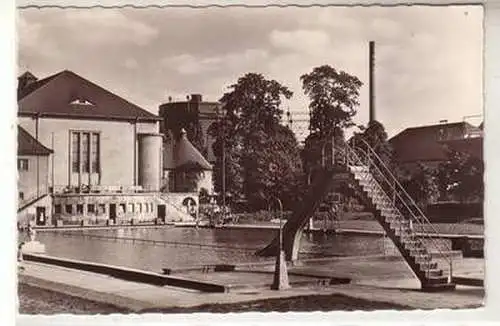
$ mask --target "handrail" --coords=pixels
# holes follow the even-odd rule
[[[438,233],[438,232],[422,211],[419,206],[415,203],[414,199],[408,194],[404,188],[390,170],[384,162],[382,161],[380,157],[373,149],[365,140],[361,139],[361,140],[374,155],[374,156],[380,163],[387,172],[390,177],[392,177],[392,178],[394,182],[403,193],[411,202],[412,206],[416,208],[421,217],[425,220],[426,223],[430,225],[434,232],[434,233]]]
[[[167,196],[163,195],[163,193],[160,193],[159,198],[166,203],[172,207],[179,212],[185,215],[193,217],[189,214],[189,213],[180,207],[176,204],[171,201]]]
[[[412,198],[406,191],[377,153],[374,150],[365,140],[361,139],[359,140],[367,147],[368,153],[366,153],[367,158],[372,164],[380,173],[383,176],[387,183],[405,206],[418,223],[423,226],[428,223],[436,235],[438,232]],[[425,238],[428,238],[441,255],[450,265],[450,281],[452,276],[452,259],[446,256],[434,239],[429,234],[431,233],[422,228],[422,233]],[[372,155],[385,170],[387,175],[393,180],[392,184],[370,156],[369,153],[373,154]],[[416,212],[419,216],[417,217],[414,211],[410,208],[406,202],[401,196],[399,190],[406,198],[412,207],[416,208]],[[357,145],[356,148],[361,149]],[[345,144],[348,148],[349,145]]]

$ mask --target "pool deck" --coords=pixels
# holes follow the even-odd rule
[[[192,271],[180,272],[180,276],[194,280],[231,285],[232,289],[227,293],[209,293],[169,286],[161,286],[124,280],[107,275],[47,264],[26,261],[22,262],[24,270],[19,273],[19,281],[31,285],[99,302],[108,303],[138,312],[144,309],[159,308],[196,306],[209,303],[230,303],[272,298],[281,298],[295,296],[338,293],[357,298],[401,304],[418,309],[453,308],[466,308],[482,306],[484,296],[484,288],[458,285],[454,292],[428,293],[419,291],[419,284],[403,261],[399,259],[381,258],[355,259],[327,259],[290,266],[289,273],[293,288],[282,291],[275,291],[268,289],[273,277],[273,267],[269,265],[239,266],[234,272],[206,272]],[[484,259],[463,258],[455,262],[454,275],[460,276],[484,278]],[[331,277],[348,277],[352,280],[351,284],[335,284],[326,286],[312,282],[300,283],[308,280],[329,278]]]

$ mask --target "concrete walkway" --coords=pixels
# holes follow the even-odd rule
[[[230,282],[235,288],[228,293],[207,293],[164,286],[157,286],[123,280],[98,274],[48,265],[23,261],[25,269],[19,276],[19,281],[43,288],[99,302],[109,303],[136,311],[149,308],[188,307],[211,303],[231,303],[273,298],[336,293],[358,298],[406,305],[417,309],[460,308],[481,306],[485,291],[481,288],[458,286],[454,292],[432,293],[425,293],[417,290],[418,284],[402,261],[384,262],[376,261],[355,263],[352,259],[311,265],[290,267],[290,276],[302,279],[346,275],[353,278],[353,284],[335,285],[325,287],[312,285],[294,287],[284,291],[272,291],[262,285],[272,283],[272,267],[265,266],[228,273],[185,273],[185,277],[210,279],[222,282]],[[457,267],[457,273],[461,268],[480,275],[482,266],[480,260],[472,261],[465,259]]]

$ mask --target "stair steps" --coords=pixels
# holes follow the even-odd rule
[[[426,291],[444,291],[454,289],[455,285],[451,282],[449,277],[445,275],[445,272],[433,258],[423,241],[417,236],[412,228],[412,224],[409,219],[403,215],[399,208],[395,204],[392,195],[396,190],[392,189],[390,194],[386,193],[379,182],[367,166],[359,166],[353,165],[348,168],[359,187],[365,194],[369,203],[374,209],[375,215],[386,231],[388,235],[400,251],[410,267],[421,282],[422,289]],[[409,203],[402,202],[403,206]],[[420,222],[419,217],[415,221]]]

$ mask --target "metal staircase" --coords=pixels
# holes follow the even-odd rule
[[[361,140],[356,144],[349,145],[345,144],[341,149],[344,162],[336,162],[344,165],[353,177],[354,183],[361,192],[364,201],[384,229],[387,235],[393,242],[420,281],[423,290],[432,291],[454,290],[455,286],[452,282],[452,272],[453,264],[452,259],[435,239],[437,232],[433,226],[412,198],[401,185],[391,171],[375,151],[365,142]],[[419,231],[417,236],[416,231],[417,227]]]

